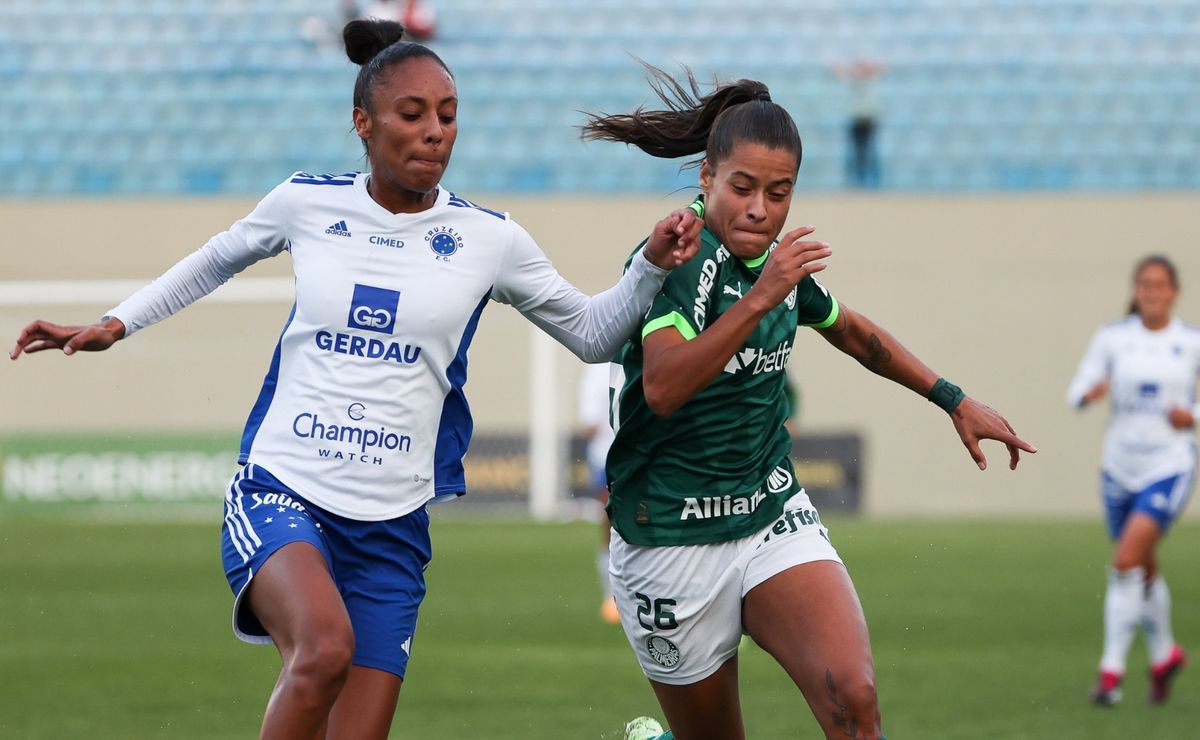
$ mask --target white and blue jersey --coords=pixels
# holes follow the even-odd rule
[[[185,307],[252,263],[288,250],[294,267],[296,298],[242,436],[240,462],[255,464],[308,501],[344,518],[379,521],[404,516],[435,498],[465,493],[462,461],[473,427],[463,388],[467,377],[467,350],[488,299],[511,305],[586,361],[607,361],[632,331],[666,276],[640,254],[617,285],[596,297],[585,296],[560,276],[529,234],[504,213],[487,210],[440,188],[434,206],[418,213],[391,213],[370,198],[365,173],[321,177],[298,172],[267,195],[254,211],[107,314],[123,321],[129,335]]]
[[[1102,459],[1104,494],[1110,513],[1110,527],[1127,515],[1129,507],[1151,509],[1164,525],[1180,511],[1191,490],[1197,459],[1194,429],[1175,430],[1167,420],[1171,408],[1185,407],[1200,419],[1200,409],[1196,404],[1196,388],[1200,375],[1200,329],[1173,318],[1162,330],[1150,331],[1136,314],[1122,320],[1103,327],[1095,333],[1067,393],[1067,403],[1079,408],[1087,391],[1101,381],[1107,381],[1111,410]],[[1130,499],[1145,494],[1145,503],[1133,504]]]

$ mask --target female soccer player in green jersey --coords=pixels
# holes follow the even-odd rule
[[[779,662],[800,689],[828,738],[882,738],[867,626],[853,584],[791,465],[784,398],[785,370],[798,326],[808,326],[873,372],[921,394],[948,412],[959,436],[981,469],[987,465],[979,440],[994,439],[1007,445],[1013,469],[1021,451],[1035,452],[1000,415],[941,378],[873,321],[839,303],[814,277],[832,251],[805,226],[781,235],[801,159],[801,141],[793,120],[759,81],[740,80],[703,95],[690,71],[685,85],[651,66],[652,85],[666,109],[590,118],[584,138],[625,142],[661,158],[703,154],[699,178],[702,194],[692,206],[706,221],[699,255],[668,277],[636,334],[616,358],[624,372],[612,409],[616,438],[606,463],[611,495],[608,508],[613,525],[611,570],[623,627],[677,740],[735,739],[744,737],[737,682],[737,647],[744,631]]]

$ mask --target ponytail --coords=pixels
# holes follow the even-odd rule
[[[736,143],[747,141],[795,153],[798,169],[802,153],[801,140],[794,122],[785,109],[772,101],[767,86],[759,81],[744,79],[715,87],[708,95],[703,95],[691,70],[685,67],[686,81],[682,83],[657,67],[643,62],[652,89],[666,107],[660,110],[646,110],[643,106],[628,114],[601,115],[589,114],[587,123],[582,127],[582,139],[621,142],[635,146],[650,155],[661,158],[676,158],[703,153],[714,167],[730,155]]]

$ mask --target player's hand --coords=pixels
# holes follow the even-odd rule
[[[780,239],[779,244],[769,257],[758,280],[746,295],[746,299],[754,300],[759,308],[765,311],[771,310],[786,298],[793,288],[807,276],[825,269],[827,265],[820,261],[831,256],[833,250],[824,242],[801,239],[816,230],[814,226],[803,226],[788,232]]]
[[[15,360],[24,352],[31,353],[53,349],[61,349],[65,355],[71,355],[78,351],[101,351],[107,349],[124,336],[127,327],[118,319],[111,318],[101,323],[86,325],[64,326],[41,320],[35,321],[24,328],[18,336],[16,343],[10,351],[10,359]]]
[[[700,245],[700,237],[704,224],[703,220],[690,208],[683,208],[673,212],[656,224],[644,248],[645,257],[653,264],[661,269],[670,270],[685,264],[698,252]]]
[[[1167,415],[1168,420],[1172,427],[1177,430],[1183,430],[1192,429],[1195,425],[1196,420],[1191,410],[1186,407],[1177,406],[1170,409]]]
[[[951,414],[953,424],[968,452],[982,471],[987,468],[987,460],[980,447],[980,441],[987,439],[997,440],[1005,444],[1010,454],[1010,469],[1015,470],[1020,460],[1020,452],[1037,453],[1036,447],[1020,439],[1011,425],[995,410],[966,396]]]
[[[1108,382],[1106,379],[1098,382],[1089,389],[1084,395],[1082,399],[1083,404],[1086,405],[1101,399],[1107,394],[1108,386]]]

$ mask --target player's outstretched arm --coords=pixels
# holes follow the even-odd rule
[[[964,446],[981,470],[986,469],[987,460],[980,447],[981,440],[991,439],[1004,443],[1010,454],[1010,468],[1014,470],[1019,462],[1021,450],[1036,454],[1036,448],[1018,437],[1010,424],[995,410],[961,393],[957,388],[942,381],[931,369],[873,321],[841,304],[838,320],[828,328],[818,330],[826,340],[876,374],[894,381],[933,401],[947,410]]]
[[[71,355],[78,351],[103,351],[125,336],[126,326],[117,318],[109,318],[97,324],[64,326],[41,320],[32,322],[21,331],[10,353],[10,359],[15,360],[24,352],[31,353],[53,349],[61,349],[65,355]]]

